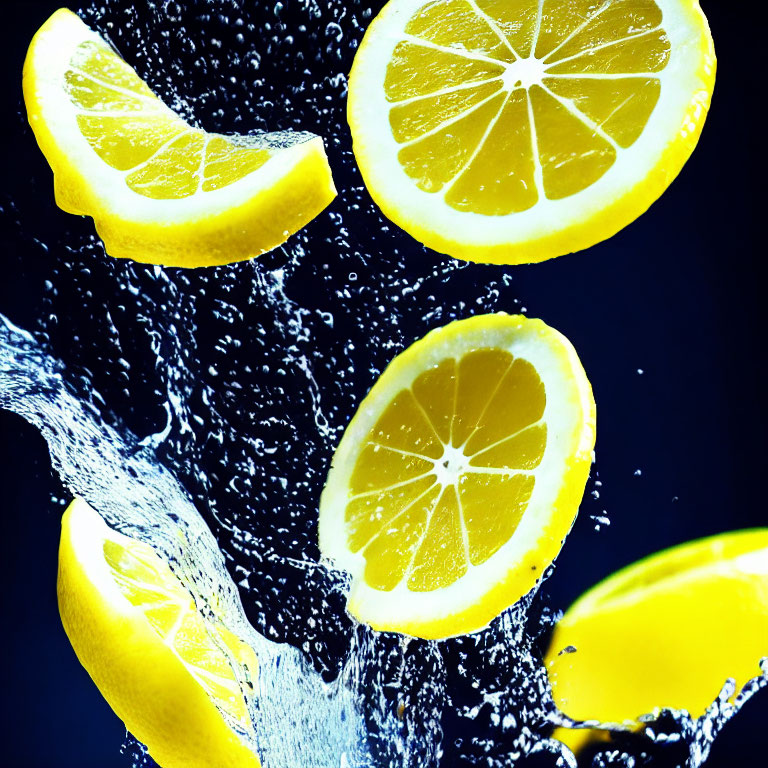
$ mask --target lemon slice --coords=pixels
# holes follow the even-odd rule
[[[698,718],[715,699],[729,676],[735,679],[737,692],[748,680],[760,674],[759,659],[768,656],[768,527],[724,534],[678,546],[639,561],[604,580],[576,601],[556,627],[546,659],[555,702],[566,715],[578,720],[595,720],[638,727],[637,718],[663,707],[684,709]],[[559,729],[555,736],[577,750],[589,739],[601,737],[598,731]]]
[[[319,536],[321,551],[353,576],[347,609],[355,616],[379,630],[391,630],[425,638],[442,638],[478,630],[528,592],[557,555],[576,515],[588,475],[595,438],[595,408],[591,388],[573,347],[562,335],[539,320],[496,313],[458,321],[429,333],[392,361],[358,409],[336,450],[320,503]]]
[[[257,661],[250,647],[224,629],[215,630],[226,653],[214,643],[187,590],[150,546],[112,530],[86,502],[75,499],[63,516],[59,560],[58,595],[61,620],[76,654],[113,710],[124,722],[128,730],[148,747],[150,755],[164,768],[258,768],[260,762],[237,732],[251,734],[250,717],[228,655],[256,675]]]
[[[391,0],[366,31],[350,74],[348,112],[356,159],[372,197],[391,220],[431,248],[465,260],[511,264],[538,261],[582,249],[611,236],[643,213],[674,179],[695,147],[708,109],[715,78],[715,56],[707,21],[695,0]]]
[[[109,255],[158,264],[191,267],[223,264],[256,256],[282,243],[326,207],[336,194],[321,138],[308,133],[270,133],[247,136],[223,136],[191,127],[161,102],[125,61],[97,34],[66,8],[54,13],[33,38],[24,66],[23,89],[30,125],[53,171],[57,204],[67,212],[92,216]]]

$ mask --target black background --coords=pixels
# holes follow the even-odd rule
[[[718,52],[719,68],[713,106],[697,150],[677,180],[649,212],[612,239],[585,252],[512,270],[514,291],[529,311],[565,333],[576,347],[593,385],[598,406],[597,472],[601,483],[599,500],[586,500],[582,515],[607,512],[612,524],[596,533],[591,524],[577,524],[558,561],[558,569],[545,587],[555,608],[565,608],[583,590],[617,568],[655,550],[704,535],[767,523],[763,488],[766,456],[765,343],[762,216],[753,179],[759,155],[754,121],[755,81],[762,38],[756,25],[737,24],[729,4],[703,0]],[[0,411],[0,478],[3,496],[2,555],[0,563],[2,590],[3,709],[0,765],[17,768],[129,765],[118,752],[125,732],[77,662],[61,628],[55,602],[56,553],[62,492],[51,472],[46,449],[38,434],[16,417]],[[53,204],[49,172],[24,121],[21,100],[21,66],[29,39],[58,4],[33,0],[6,3],[1,26],[3,141],[0,294],[0,311],[25,328],[35,328],[45,308],[42,298],[49,260],[57,258],[34,247],[15,221],[35,222],[39,239],[70,221]],[[768,693],[763,692],[729,725],[714,750],[710,766],[763,765],[765,758],[763,725],[768,717]],[[414,247],[414,260],[433,257]],[[27,209],[16,216],[12,203]],[[482,281],[482,266],[471,273]],[[66,359],[65,346],[53,350]]]

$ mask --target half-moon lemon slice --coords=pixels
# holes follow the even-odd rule
[[[29,121],[40,147],[53,170],[57,204],[67,212],[91,216],[109,255],[170,266],[196,267],[228,263],[254,257],[281,244],[325,208],[336,194],[321,137],[306,133],[266,133],[244,136],[224,136],[193,128],[161,102],[115,50],[71,12],[63,8],[52,15],[33,38],[24,66],[23,87]]]
[[[251,647],[224,629],[209,630],[187,590],[151,546],[112,530],[86,502],[77,498],[63,515],[59,558],[58,597],[61,620],[76,654],[113,710],[124,722],[128,730],[148,747],[150,755],[164,768],[259,768],[260,762],[243,737],[252,737],[252,725],[232,662],[246,666],[252,676],[257,674],[257,661]],[[213,642],[210,632],[217,631],[219,643]]]

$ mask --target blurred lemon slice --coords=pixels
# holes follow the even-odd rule
[[[257,768],[261,764],[241,736],[251,733],[250,718],[230,658],[256,675],[257,661],[250,647],[222,628],[217,630],[221,647],[214,643],[190,595],[167,565],[150,546],[113,531],[87,503],[78,499],[72,503],[63,516],[59,557],[58,600],[63,625],[76,654],[113,710],[124,722],[128,731],[148,747],[151,757],[164,768]]]
[[[584,594],[566,613],[556,627],[546,659],[556,705],[569,717],[579,720],[593,719],[637,727],[637,717],[663,707],[685,709],[698,718],[715,699],[728,677],[734,678],[738,689],[760,673],[759,660],[768,656],[768,527],[718,535],[660,552],[621,570]],[[554,735],[575,749],[599,735],[595,731],[560,729]]]
[[[355,156],[372,197],[391,220],[431,248],[466,260],[509,264],[539,261],[587,247],[614,234],[646,210],[675,178],[696,145],[707,111],[715,79],[715,55],[707,22],[695,0],[390,0],[365,33],[350,75],[348,113]]]
[[[104,40],[67,9],[60,9],[50,17],[33,38],[24,66],[23,87],[29,122],[53,171],[57,204],[67,212],[92,216],[109,255],[164,265],[194,267],[228,263],[256,256],[279,245],[323,210],[336,195],[321,137],[291,132],[228,137],[193,128],[163,104],[122,58]]]
[[[320,504],[319,534],[321,551],[353,575],[348,607],[352,615],[376,628],[427,638],[441,638],[478,630],[528,592],[557,555],[576,515],[588,475],[595,438],[595,408],[591,388],[574,349],[565,337],[539,320],[496,313],[458,321],[429,333],[392,361],[357,410],[336,450]]]

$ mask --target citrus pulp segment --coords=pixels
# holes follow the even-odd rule
[[[390,0],[365,34],[350,74],[348,116],[356,159],[372,197],[390,219],[431,248],[466,260],[501,263],[534,262],[582,249],[611,236],[646,210],[673,180],[695,147],[709,106],[715,75],[715,56],[707,21],[694,0]]]
[[[193,128],[162,103],[132,69],[98,34],[90,29],[73,13],[63,8],[52,15],[33,38],[24,66],[24,95],[29,121],[40,147],[53,170],[57,205],[69,213],[92,216],[109,255],[171,266],[195,267],[222,264],[254,257],[281,244],[323,210],[336,194],[321,138],[308,133],[288,132],[225,136]]]
[[[567,715],[578,720],[596,720],[639,727],[638,717],[664,707],[685,709],[698,718],[715,699],[728,678],[734,678],[738,691],[748,680],[760,674],[759,659],[768,656],[768,527],[723,534],[671,548],[628,566],[589,590],[571,606],[555,629],[546,658],[555,703]],[[554,735],[576,750],[589,740],[600,737],[600,731],[559,729]]]
[[[496,314],[476,316],[432,331],[393,360],[356,411],[335,453],[320,503],[319,537],[322,552],[348,571],[354,578],[347,606],[352,614],[376,628],[428,638],[446,637],[478,630],[528,592],[557,555],[576,515],[588,475],[595,438],[595,409],[591,388],[573,347],[563,336],[537,319]]]
[[[242,736],[252,739],[252,728],[246,704],[232,664],[243,666],[253,678],[257,673],[257,661],[250,647],[223,628],[208,628],[185,587],[150,546],[111,529],[87,503],[77,498],[64,513],[59,556],[58,599],[63,626],[78,657],[113,710],[124,722],[128,730],[148,747],[150,755],[164,768],[257,768],[261,764]],[[216,643],[208,632],[218,633]]]

